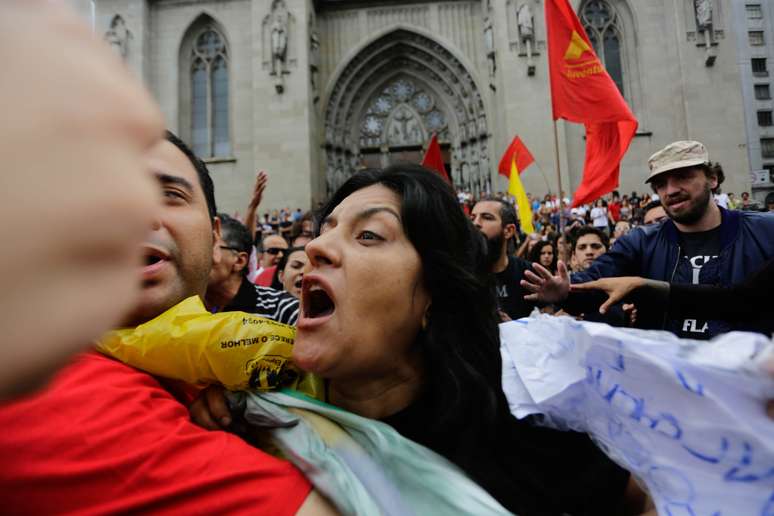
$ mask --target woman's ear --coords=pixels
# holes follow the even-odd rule
[[[423,314],[421,325],[422,330],[426,330],[427,327],[429,323],[431,304],[431,302],[428,302],[428,303]]]

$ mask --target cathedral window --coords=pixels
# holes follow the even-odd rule
[[[623,67],[622,53],[623,55],[621,27],[617,14],[613,7],[606,0],[589,0],[582,5],[580,11],[582,23],[597,55],[622,94],[624,94]]]
[[[191,137],[193,150],[201,158],[230,156],[231,152],[229,133],[229,89],[228,56],[224,38],[213,27],[206,27],[196,38],[192,47],[191,59]]]

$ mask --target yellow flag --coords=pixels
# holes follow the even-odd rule
[[[509,182],[509,187],[508,191],[515,199],[517,204],[521,230],[528,235],[535,232],[532,220],[533,216],[530,204],[520,178],[520,175],[516,163],[515,154],[513,155],[511,164]]]

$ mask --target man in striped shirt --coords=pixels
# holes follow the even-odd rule
[[[212,312],[233,311],[241,311],[256,314],[286,324],[295,325],[298,317],[299,303],[297,299],[286,292],[252,284],[247,278],[247,267],[252,240],[247,229],[243,224],[222,212],[218,216],[221,222],[221,241],[219,245],[222,250],[220,260],[215,257],[205,298],[205,303]]]

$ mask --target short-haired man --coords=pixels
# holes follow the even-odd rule
[[[655,200],[648,203],[644,209],[643,222],[644,225],[648,225],[657,224],[667,219],[668,218],[667,214],[662,205],[660,200]]]
[[[188,410],[154,377],[92,351],[78,356],[52,380],[48,387],[34,396],[0,407],[0,455],[5,460],[0,472],[0,494],[4,512],[15,514],[84,513],[232,513],[293,514],[315,509],[321,502],[301,473],[288,463],[267,455],[234,435],[223,432],[207,432],[190,422]],[[142,280],[142,299],[126,322],[126,326],[145,322],[190,296],[204,294],[213,260],[221,252],[212,183],[205,167],[178,138],[171,135],[150,150],[147,162],[163,192],[164,202],[143,246],[146,261],[138,272]]]
[[[254,283],[266,286],[270,283],[270,278],[268,283],[264,280],[258,279],[267,277],[269,278],[273,277],[274,270],[289,246],[287,241],[282,236],[275,234],[265,235],[257,249],[258,264],[258,268],[255,273],[253,281]]]
[[[582,226],[575,229],[571,234],[571,269],[575,272],[581,272],[587,270],[594,262],[598,258],[607,252],[610,247],[610,241],[604,230],[591,226]],[[615,326],[629,326],[630,317],[620,304],[616,304],[603,315],[595,311],[586,309],[584,300],[572,299],[563,305],[561,309],[570,314],[580,316],[584,320],[594,322],[603,322]],[[603,301],[603,296],[598,295],[598,299],[595,303]],[[587,294],[588,298],[595,294]]]
[[[654,153],[649,160],[650,174],[646,181],[661,200],[668,218],[663,223],[640,227],[618,240],[608,253],[601,256],[585,271],[573,274],[572,283],[581,283],[604,277],[623,276],[637,276],[674,283],[705,284],[728,286],[741,283],[749,275],[759,269],[774,256],[774,217],[768,214],[730,211],[717,206],[711,195],[723,179],[718,167],[711,164],[706,147],[697,141],[677,141]],[[638,325],[651,328],[665,328],[682,337],[704,339],[735,329],[747,329],[743,324],[733,325],[725,321],[692,319],[667,319],[662,311],[643,318],[643,309],[639,306]],[[531,298],[554,302],[564,299],[568,295],[570,280],[566,273],[552,276],[541,271],[541,278],[527,276],[534,282],[524,286],[535,293]]]
[[[258,268],[255,273],[252,280],[253,283],[260,286],[270,286],[275,275],[277,265],[283,258],[289,247],[285,238],[275,234],[265,235],[261,243],[256,249],[258,260]]]
[[[629,221],[625,220],[619,220],[614,227],[613,234],[611,242],[612,242],[628,233],[631,229],[631,225]]]
[[[571,251],[572,267],[574,272],[578,272],[587,270],[599,256],[607,252],[609,245],[609,239],[605,233],[597,228],[589,226],[582,226],[575,231],[571,242]]]
[[[252,244],[248,229],[240,222],[225,214],[218,214],[221,225],[221,234],[218,245],[221,250],[220,256],[214,259],[204,303],[212,311],[240,311],[257,314],[286,324],[295,325],[298,317],[299,303],[297,299],[286,292],[253,284],[247,278],[247,265]]]
[[[475,204],[471,213],[471,219],[473,223],[481,232],[487,240],[488,254],[491,261],[491,270],[495,275],[499,309],[512,320],[528,316],[534,308],[534,304],[523,299],[525,293],[520,285],[525,270],[529,270],[531,266],[530,262],[508,254],[508,243],[514,237],[518,221],[513,206],[502,200],[492,197],[480,201]]]

